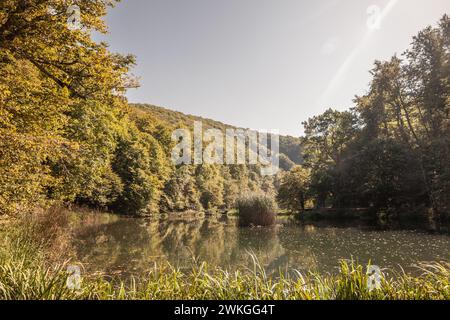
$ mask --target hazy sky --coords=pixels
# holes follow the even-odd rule
[[[300,135],[302,131],[301,122],[331,107],[341,110],[351,107],[354,94],[363,94],[367,89],[370,78],[369,72],[375,59],[387,59],[395,53],[401,53],[408,47],[412,36],[427,25],[435,24],[444,13],[450,13],[450,0],[213,0],[124,0],[106,17],[111,33],[101,38],[109,43],[113,51],[136,54],[138,64],[133,73],[140,77],[141,88],[128,92],[130,102],[149,103],[247,128],[258,129],[279,129],[281,133]]]

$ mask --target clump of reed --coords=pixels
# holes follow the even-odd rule
[[[277,207],[275,201],[270,197],[263,194],[252,194],[239,198],[236,202],[236,208],[238,212],[239,222],[240,226],[270,226],[274,224],[276,220],[276,213]]]
[[[18,217],[10,226],[9,235],[19,241],[27,243],[26,247],[33,247],[45,255],[45,260],[49,265],[69,259],[73,251],[72,242],[72,231],[70,219],[70,210],[63,207],[58,206],[54,206],[46,209],[40,209],[38,208],[33,211]]]

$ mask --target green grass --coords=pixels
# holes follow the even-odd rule
[[[125,282],[117,279],[86,275],[83,279],[79,290],[71,290],[66,285],[69,276],[66,271],[67,263],[50,266],[46,266],[42,256],[24,243],[12,243],[10,248],[16,250],[11,253],[3,252],[0,258],[0,299],[52,299],[99,299],[103,300],[116,299],[156,299],[160,300],[177,299],[226,299],[246,300],[253,299],[272,300],[285,299],[306,300],[329,299],[349,300],[364,299],[450,299],[450,265],[446,263],[434,263],[421,266],[422,276],[415,277],[397,273],[390,279],[383,279],[381,289],[369,291],[367,284],[367,275],[363,266],[342,261],[339,274],[326,276],[312,273],[290,277],[280,274],[275,277],[268,276],[255,259],[254,269],[231,272],[218,268],[214,268],[205,263],[193,267],[190,271],[184,272],[168,264],[156,266],[146,277],[132,278]]]
[[[270,300],[288,299],[305,300],[333,299],[344,300],[370,299],[385,300],[411,299],[416,300],[450,300],[450,263],[446,262],[423,264],[417,267],[422,275],[414,277],[400,272],[389,272],[390,276],[382,280],[381,289],[369,290],[367,283],[366,267],[352,262],[342,261],[339,273],[334,275],[322,275],[315,273],[302,274],[298,272],[290,272],[291,276],[281,273],[274,276],[267,274],[254,256],[248,256],[254,260],[253,268],[232,272],[203,263],[197,263],[187,272],[167,264],[156,265],[147,275],[139,277],[131,277],[124,281],[117,278],[83,274],[80,289],[73,290],[68,288],[67,281],[70,275],[66,272],[68,265],[74,264],[69,256],[55,257],[54,251],[62,248],[66,251],[70,250],[70,246],[54,246],[68,237],[57,225],[66,225],[66,219],[61,218],[49,220],[41,217],[36,220],[22,222],[2,230],[0,240],[0,299],[18,300],[29,299],[37,300],[78,299],[106,300],[113,299],[148,299],[167,300],[174,299],[249,300],[253,299]],[[53,225],[53,232],[60,235],[56,237],[44,237],[42,225]],[[55,210],[52,215],[65,214]]]

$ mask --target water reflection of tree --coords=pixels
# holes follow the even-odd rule
[[[212,264],[222,265],[227,262],[229,256],[227,253],[235,244],[236,240],[235,233],[235,229],[213,217],[205,219],[188,220],[184,219],[166,221],[159,224],[159,233],[162,239],[162,247],[169,260],[173,262],[175,261],[184,266],[193,264],[193,256],[200,261],[206,261]]]
[[[280,242],[286,251],[286,259],[285,268],[290,270],[294,269],[301,272],[314,271],[318,269],[318,260],[320,255],[312,247],[309,239],[314,238],[317,230],[312,226],[299,226],[296,228],[283,228],[279,233]]]
[[[121,219],[112,223],[97,225],[90,225],[79,228],[76,232],[76,242],[77,254],[80,260],[90,272],[99,272],[114,273],[123,271],[132,272],[139,270],[148,253],[143,244],[148,243],[149,235],[145,228],[142,228],[140,220],[134,219]]]
[[[133,219],[123,219],[107,224],[87,226],[78,229],[76,240],[79,258],[90,271],[104,271],[108,273],[124,270],[131,272],[142,272],[152,267],[152,263],[167,260],[176,265],[183,267],[192,266],[194,256],[200,262],[205,261],[212,265],[216,265],[232,268],[246,266],[251,266],[252,261],[249,255],[250,251],[255,253],[263,265],[269,265],[276,259],[283,255],[284,251],[278,240],[276,229],[240,229],[232,222],[219,218],[211,217],[206,219],[181,217],[177,218],[147,220]]]
[[[129,219],[123,218],[104,224],[96,223],[81,225],[76,232],[76,245],[79,259],[85,264],[89,271],[104,271],[108,273],[125,270],[129,273],[140,273],[152,268],[155,262],[169,261],[179,267],[190,267],[193,263],[193,258],[230,269],[251,267],[253,262],[248,253],[254,253],[268,272],[276,272],[280,269],[287,270],[297,269],[301,271],[314,270],[322,272],[334,272],[338,268],[338,259],[360,258],[359,262],[365,264],[370,259],[384,267],[391,267],[386,263],[406,265],[412,261],[424,261],[428,258],[438,258],[446,255],[442,252],[447,240],[438,241],[430,235],[420,234],[420,244],[415,233],[387,233],[376,231],[372,232],[353,228],[340,228],[301,224],[292,226],[280,225],[269,228],[238,228],[233,218],[219,217],[193,217],[182,215],[153,219]]]

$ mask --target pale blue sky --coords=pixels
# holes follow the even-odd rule
[[[124,0],[106,17],[111,33],[101,39],[107,41],[113,51],[136,54],[138,64],[133,72],[140,77],[141,88],[128,92],[130,102],[149,103],[251,129],[278,129],[282,133],[297,135],[302,133],[301,122],[331,107],[341,110],[351,107],[354,94],[363,94],[367,89],[370,78],[369,72],[375,59],[386,59],[395,53],[401,53],[408,47],[412,36],[427,25],[435,24],[444,13],[450,14],[450,0],[217,0]],[[369,29],[367,23],[371,15],[366,12],[371,5],[379,6],[382,17],[379,29]]]

